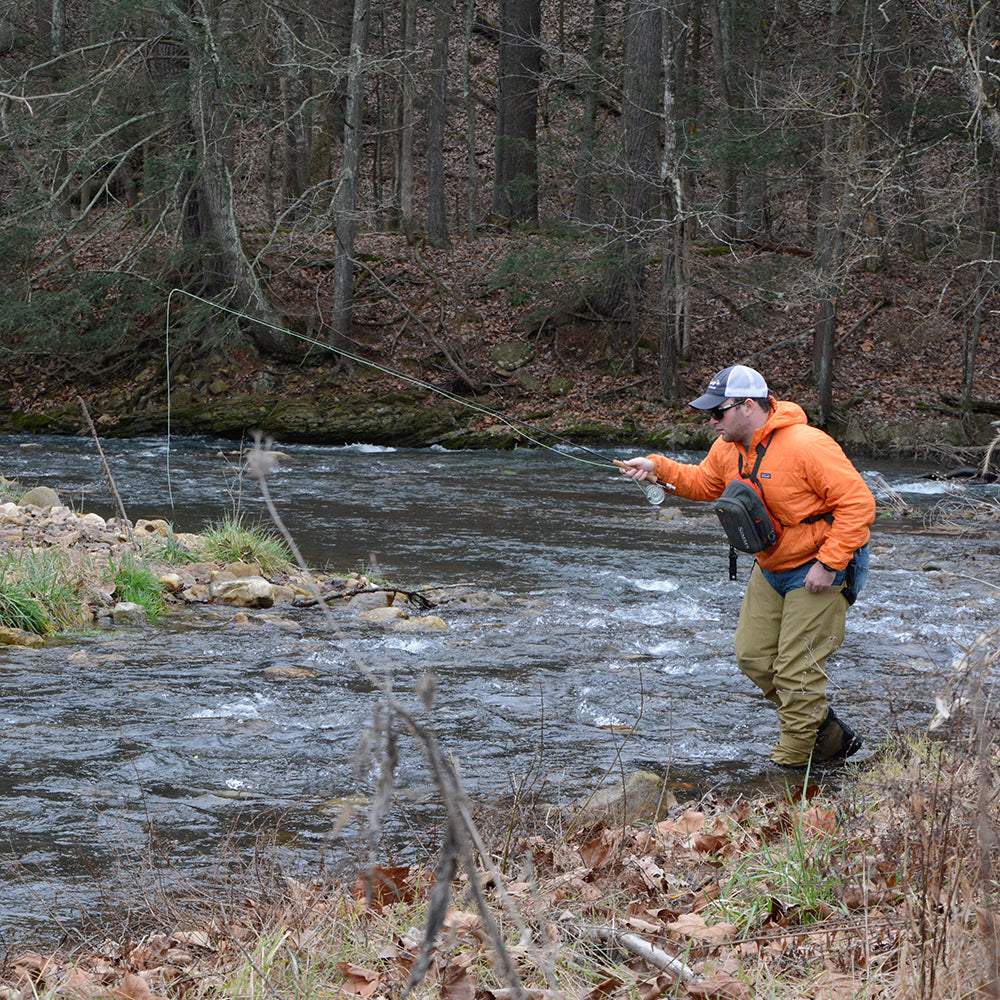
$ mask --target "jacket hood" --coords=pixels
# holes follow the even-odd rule
[[[767,421],[754,435],[754,443],[780,428],[796,424],[808,424],[808,419],[804,411],[796,402],[778,400],[775,405]]]

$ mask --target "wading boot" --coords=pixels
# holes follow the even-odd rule
[[[836,715],[832,708],[828,708],[827,715],[819,727],[812,754],[813,761],[819,763],[842,760],[858,752],[863,744],[862,738]]]

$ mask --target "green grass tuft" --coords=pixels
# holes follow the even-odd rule
[[[22,551],[5,553],[0,559],[0,624],[44,635],[64,626],[81,624],[83,611],[82,582],[72,563],[62,551],[55,549],[41,552]]]
[[[20,583],[14,584],[5,584],[0,596],[0,626],[19,629],[39,635],[45,635],[55,629],[44,606]]]
[[[236,562],[252,563],[259,566],[262,573],[268,576],[287,571],[293,555],[285,542],[260,524],[250,525],[245,523],[242,515],[235,515],[208,526],[203,533],[202,555],[208,559],[225,563]]]
[[[116,597],[120,601],[138,604],[146,608],[148,620],[152,622],[162,616],[166,609],[161,586],[155,573],[144,564],[129,556],[123,556],[118,566],[112,566]]]

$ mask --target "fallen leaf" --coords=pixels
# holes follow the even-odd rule
[[[837,818],[835,810],[826,810],[819,807],[811,807],[802,814],[801,825],[803,830],[818,834],[822,833],[831,834],[835,832],[837,824]]]
[[[401,901],[408,902],[412,900],[412,891],[405,884],[410,871],[409,866],[389,867],[379,866],[358,877],[353,886],[353,895],[360,900],[368,900],[373,907],[380,909],[385,905]]]
[[[654,1000],[676,986],[676,978],[665,973],[652,979],[637,983],[635,988],[638,994],[639,1000]]]
[[[341,960],[337,966],[344,978],[341,988],[343,992],[353,995],[368,997],[373,995],[384,980],[383,976],[377,972]]]
[[[152,1000],[153,995],[148,983],[139,975],[129,972],[124,975],[119,985],[111,989],[111,995],[118,1000]]]
[[[678,819],[662,821],[655,826],[659,835],[672,835],[680,837],[685,837],[693,833],[701,832],[705,825],[705,813],[686,809]]]
[[[687,938],[706,944],[719,945],[735,937],[737,932],[735,925],[728,923],[721,923],[710,925],[699,914],[689,913],[680,915],[677,920],[666,925],[666,931],[676,937]]]
[[[42,978],[49,972],[56,968],[58,964],[54,956],[42,956],[41,954],[32,952],[19,957],[11,963],[14,971],[16,980],[21,983],[30,981],[34,982]]]
[[[476,979],[468,972],[468,964],[472,956],[466,956],[465,961],[451,961],[445,962],[439,971],[439,985],[441,997],[445,1000],[474,1000],[476,993]]]
[[[700,853],[711,854],[719,853],[726,846],[727,840],[720,836],[705,834],[700,834],[694,838],[692,846],[694,850]]]
[[[608,830],[603,830],[599,835],[586,843],[581,845],[579,849],[582,858],[585,864],[592,868],[601,868],[616,851],[618,847],[617,838],[609,834]]]
[[[748,1000],[753,995],[749,986],[728,973],[720,972],[707,978],[696,984],[687,984],[686,988],[689,996],[701,1000]]]
[[[616,977],[611,977],[597,984],[582,996],[581,1000],[601,1000],[609,995],[623,985],[623,981]]]
[[[450,910],[445,914],[444,929],[458,934],[468,934],[473,932],[482,925],[482,919],[479,914],[464,911]]]

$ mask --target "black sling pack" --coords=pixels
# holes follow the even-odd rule
[[[781,535],[782,526],[769,511],[764,500],[762,488],[757,475],[765,453],[773,437],[773,431],[766,443],[761,442],[757,445],[754,466],[748,475],[744,473],[742,454],[738,456],[740,478],[729,483],[720,497],[715,501],[714,509],[730,543],[729,575],[731,580],[736,580],[736,551],[755,553],[773,546]]]
[[[757,445],[755,462],[749,474],[745,473],[742,454],[738,456],[740,478],[729,483],[723,493],[715,502],[715,510],[732,546],[740,551],[756,553],[775,544],[781,534],[782,526],[771,514],[764,501],[762,488],[758,478],[758,472],[764,456],[773,436],[773,431],[766,443],[762,441]]]
[[[715,502],[715,511],[731,545],[740,552],[756,553],[770,547],[776,543],[779,534],[760,494],[746,481],[737,480],[729,483],[723,493]]]
[[[738,455],[738,467],[740,478],[729,483],[723,493],[715,502],[715,510],[730,542],[729,563],[729,578],[734,582],[737,578],[737,550],[754,554],[775,544],[782,534],[783,526],[767,509],[758,475],[760,465],[774,435],[773,430],[766,443],[758,442],[754,465],[749,474],[745,474],[742,455]],[[856,600],[854,560],[848,567],[844,595],[850,605]],[[832,525],[834,518],[832,513],[825,512],[804,518],[800,523],[807,524],[823,520]]]

